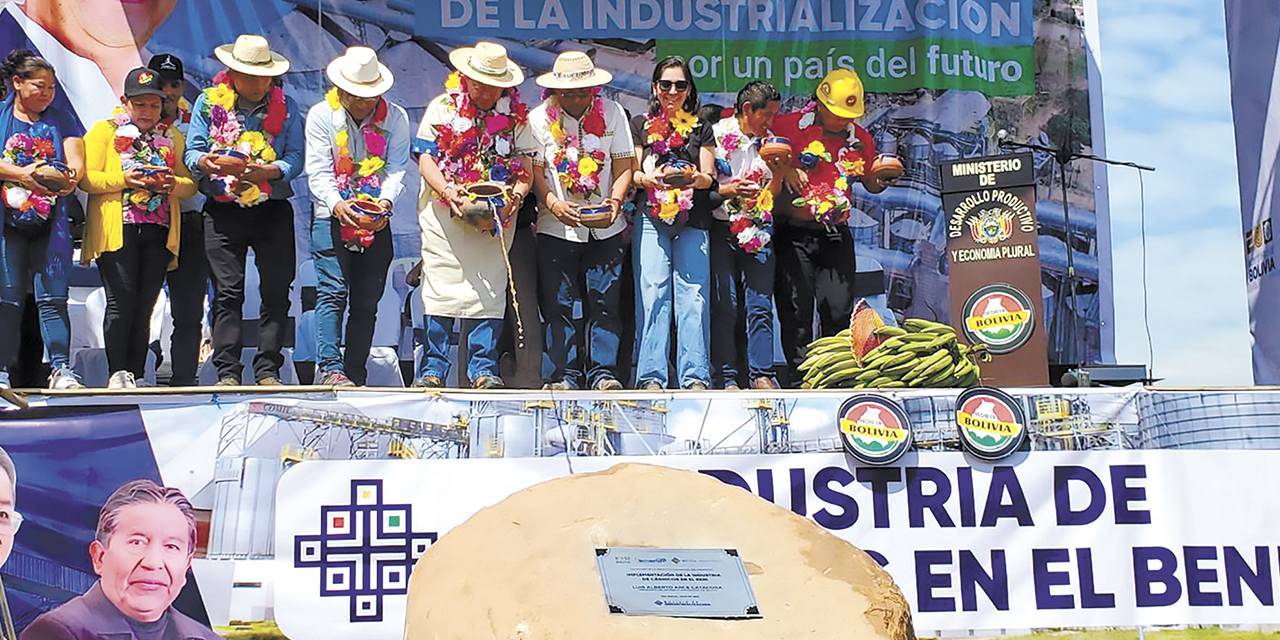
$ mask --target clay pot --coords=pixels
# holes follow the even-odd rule
[[[610,226],[613,222],[612,209],[609,205],[602,204],[593,206],[579,208],[578,212],[579,222],[585,227],[597,229],[606,228]]]
[[[871,176],[884,181],[890,181],[895,180],[900,177],[904,172],[904,167],[901,160],[897,156],[885,154],[881,154],[874,159],[869,172]]]
[[[662,181],[667,187],[684,189],[695,181],[696,168],[692,163],[681,160],[673,160],[663,165],[663,176]]]
[[[56,161],[44,161],[35,168],[33,177],[36,182],[49,191],[60,193],[69,190],[73,185],[70,168],[63,163]]]
[[[762,159],[771,164],[786,164],[790,162],[792,157],[793,151],[791,143],[788,138],[777,136],[763,138],[760,143],[759,154]]]
[[[349,202],[354,212],[351,217],[358,227],[365,230],[376,232],[386,227],[389,222],[390,212],[378,202],[367,200],[355,200]]]

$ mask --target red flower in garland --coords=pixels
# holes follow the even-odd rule
[[[34,154],[46,157],[52,157],[56,155],[56,151],[52,140],[50,140],[43,138],[36,138],[34,141]]]
[[[113,146],[115,151],[118,153],[122,153],[132,147],[133,143],[133,139],[124,137],[115,136]]]
[[[583,131],[588,134],[602,137],[605,133],[605,121],[602,114],[594,110],[590,110],[582,123]]]
[[[266,118],[263,120],[263,130],[269,133],[273,136],[279,136],[283,131],[284,124],[287,114],[287,110],[283,92],[279,87],[272,89],[269,95],[269,100]]]
[[[752,222],[745,217],[736,217],[730,224],[731,230],[735,235],[743,231],[752,226]]]

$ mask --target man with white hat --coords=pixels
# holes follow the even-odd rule
[[[311,107],[306,120],[306,171],[313,207],[311,250],[317,277],[316,309],[317,361],[321,385],[346,386],[365,383],[366,365],[374,331],[377,307],[384,290],[387,272],[394,253],[389,217],[394,203],[402,192],[410,152],[409,123],[405,109],[382,98],[395,81],[390,70],[379,61],[373,48],[353,46],[327,66],[327,74],[333,85],[323,101]],[[344,335],[341,323],[349,299],[350,307],[345,334],[345,354],[340,350]]]
[[[469,331],[466,376],[474,388],[499,388],[505,386],[497,371],[497,348],[507,300],[508,270],[506,255],[514,235],[510,226],[531,188],[530,163],[531,144],[527,131],[528,112],[516,88],[525,79],[519,67],[509,59],[504,46],[484,41],[475,46],[455,49],[449,59],[457,71],[446,80],[446,92],[429,103],[413,144],[423,181],[418,205],[423,263],[421,288],[424,305],[424,349],[414,386],[441,387],[449,371],[448,345],[455,318],[462,320],[464,334]],[[479,184],[503,192],[499,198],[478,202],[468,194]]]
[[[204,207],[206,253],[215,293],[213,303],[212,360],[218,371],[218,385],[238,385],[241,381],[241,330],[247,250],[253,248],[259,279],[261,321],[253,367],[256,382],[263,385],[279,385],[284,358],[282,352],[288,324],[289,288],[296,274],[291,181],[302,172],[304,157],[303,114],[275,81],[289,69],[289,61],[271,51],[265,38],[259,35],[240,35],[234,43],[217,47],[214,54],[228,69],[214,77],[213,86],[203,91],[194,104],[185,163],[199,179],[200,192],[208,196]]]
[[[599,88],[612,80],[610,72],[596,68],[587,53],[571,51],[558,55],[551,72],[537,77],[537,84],[548,89],[548,98],[530,114],[530,127],[539,152],[534,161],[534,184],[540,206],[537,227],[541,309],[546,330],[544,380],[548,389],[565,390],[590,387],[599,390],[621,390],[617,365],[622,320],[620,310],[621,273],[626,254],[625,219],[618,214],[631,180],[634,147],[625,112],[620,104],[599,95]],[[592,220],[590,210],[604,205],[607,212]],[[575,305],[582,305],[582,327],[574,318]]]

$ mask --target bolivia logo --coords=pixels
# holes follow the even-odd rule
[[[964,319],[962,328],[966,338],[971,342],[980,342],[986,344],[993,355],[1009,354],[1021,347],[1030,339],[1035,327],[1034,308],[1029,297],[1017,288],[1005,283],[998,283],[985,286],[972,293],[962,308]]]
[[[893,463],[912,447],[912,434],[908,416],[897,404],[883,397],[868,394],[853,397],[843,403],[839,411],[840,437],[846,452],[861,462],[873,465],[885,465]]]
[[[977,387],[963,391],[956,400],[956,422],[962,446],[967,451],[977,457],[986,460],[997,460],[1006,457],[1019,449],[1027,439],[1025,414],[1015,399],[998,389]]]
[[[992,208],[981,212],[967,220],[973,240],[980,244],[989,244],[994,245],[1009,239],[1013,233],[1015,215],[1011,210],[996,208]]]

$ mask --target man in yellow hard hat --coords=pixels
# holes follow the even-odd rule
[[[850,195],[855,183],[860,182],[870,194],[882,191],[893,182],[868,175],[876,158],[874,142],[868,131],[854,122],[866,112],[863,84],[855,71],[839,68],[827,74],[815,91],[813,100],[798,112],[776,117],[773,127],[774,134],[791,140],[794,164],[786,178],[787,190],[776,202],[774,248],[776,259],[775,298],[782,344],[792,386],[798,384],[797,366],[803,361],[808,343],[814,338],[812,319],[816,306],[822,336],[834,334],[847,325],[857,298],[873,291],[860,292],[853,281],[856,270],[854,244],[847,224],[852,208]]]

